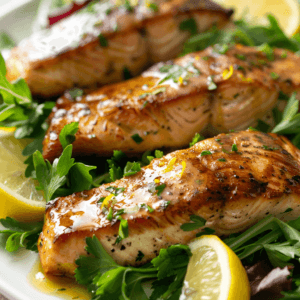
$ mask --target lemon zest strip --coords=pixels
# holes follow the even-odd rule
[[[107,196],[103,201],[101,207],[102,210],[105,205],[106,207],[113,196],[114,198],[114,194],[111,194]]]
[[[222,74],[224,80],[228,80],[233,74],[233,68],[232,64],[229,68],[229,70],[227,69],[224,70]]]
[[[174,159],[173,157],[164,171],[163,173],[166,173],[172,171],[175,163],[176,161],[176,157],[174,157]]]
[[[184,161],[182,161],[182,170],[180,174],[180,176],[181,178],[185,170],[186,166],[186,162]]]

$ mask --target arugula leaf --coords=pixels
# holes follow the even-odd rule
[[[272,131],[273,133],[284,134],[288,134],[299,133],[300,131],[300,113],[298,113],[299,107],[299,102],[296,98],[296,93],[293,93],[293,94],[288,101],[283,113],[281,122],[275,126],[275,127]]]
[[[29,223],[22,223],[14,219],[15,218],[6,217],[6,219],[0,219],[0,223],[7,229],[3,230],[0,230],[0,235],[5,235],[6,243],[5,241],[7,251],[12,252],[17,250],[22,247],[23,247],[29,250],[37,252],[37,242],[39,235],[42,230],[43,226],[43,222]]]

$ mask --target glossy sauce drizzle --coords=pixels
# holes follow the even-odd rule
[[[48,294],[52,296],[55,296],[61,299],[72,300],[90,300],[91,296],[87,289],[82,286],[78,284],[72,279],[64,277],[51,276],[49,275],[45,276],[41,264],[39,260],[37,260],[29,274],[28,273],[27,279],[31,285],[39,291],[43,293]]]

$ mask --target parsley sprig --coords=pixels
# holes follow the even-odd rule
[[[65,126],[59,135],[59,139],[61,142],[64,149],[60,157],[55,159],[51,166],[50,162],[44,159],[41,152],[37,150],[32,156],[32,161],[29,161],[29,169],[32,170],[31,174],[39,183],[38,189],[44,191],[44,195],[47,202],[55,197],[68,195],[77,192],[90,189],[92,185],[93,178],[89,171],[97,168],[94,166],[89,166],[79,162],[75,162],[75,160],[72,156],[72,147],[71,143],[75,140],[75,135],[78,129],[78,123],[70,123]]]
[[[6,217],[6,219],[0,219],[1,225],[7,229],[0,230],[0,238],[4,240],[5,247],[7,251],[12,252],[17,250],[20,248],[25,248],[29,250],[37,252],[37,242],[38,238],[43,226],[43,222],[29,223],[22,223],[10,217]]]
[[[10,83],[6,78],[6,66],[3,58],[0,53],[0,126],[5,127],[16,127],[15,137],[19,139],[24,138],[35,138],[36,140],[25,148],[24,151],[26,155],[32,154],[37,149],[41,150],[41,143],[46,131],[48,127],[46,120],[55,104],[54,102],[46,102],[39,104],[33,101],[31,95],[29,88],[24,79],[18,79],[17,81]]]
[[[126,267],[118,265],[107,253],[102,246],[98,239],[94,236],[93,238],[86,238],[87,245],[86,250],[92,255],[88,257],[81,257],[75,262],[78,266],[75,277],[79,283],[85,285],[92,294],[94,300],[98,300],[110,298],[114,299],[139,300],[148,299],[141,285],[142,282],[148,279],[156,279],[152,284],[153,291],[150,299],[175,299],[179,297],[188,262],[191,255],[188,246],[180,245],[175,245],[165,249],[161,249],[158,257],[154,258],[151,263],[142,268]],[[144,258],[139,251],[137,259]]]

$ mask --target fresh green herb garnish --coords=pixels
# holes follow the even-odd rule
[[[226,162],[226,159],[224,158],[219,158],[218,161],[222,162]]]
[[[106,217],[107,220],[112,221],[113,217],[113,211],[112,207],[110,207],[108,213]]]
[[[79,128],[78,126],[79,124],[78,122],[74,122],[64,126],[59,135],[59,140],[63,148],[64,149],[75,141],[75,135],[77,132]]]
[[[125,190],[125,188],[123,187],[119,188],[111,186],[110,186],[105,189],[111,193],[116,196],[124,192]]]
[[[201,156],[212,155],[211,151],[207,150],[205,150],[201,152]]]
[[[141,261],[145,255],[144,254],[143,252],[139,251],[138,250],[138,254],[136,258],[136,262]]]
[[[163,157],[163,151],[157,150],[156,149],[154,153],[155,157],[153,156],[148,156],[147,154],[147,159],[149,162],[149,163],[155,158],[159,158]]]
[[[234,152],[238,152],[238,149],[236,144],[233,144],[232,147],[232,151]]]
[[[189,18],[191,19],[187,19],[181,22],[179,26],[179,29],[184,31],[188,31],[193,35],[197,33],[198,32],[197,25],[197,24],[194,18]]]
[[[118,216],[118,219],[120,222],[118,235],[120,241],[120,239],[122,240],[128,237],[129,235],[128,221],[124,219],[120,216]]]
[[[190,217],[190,221],[191,219],[192,223],[186,223],[181,225],[180,228],[184,231],[190,231],[198,229],[206,225],[206,220],[199,216],[195,215],[191,215]]]
[[[157,4],[155,3],[151,3],[147,6],[154,12],[158,12],[159,8]]]
[[[140,136],[139,134],[135,134],[130,137],[138,144],[141,144],[139,143],[143,142],[143,140]]]
[[[164,190],[166,186],[166,184],[161,184],[157,186],[156,185],[155,189],[157,192],[157,196],[160,196]]]
[[[40,183],[37,189],[40,189],[44,191],[46,202],[60,195],[65,195],[65,193],[71,194],[74,192],[90,189],[93,179],[89,172],[97,167],[93,166],[89,166],[82,163],[77,163],[72,157],[72,145],[69,143],[75,140],[74,136],[78,129],[78,124],[71,123],[66,125],[59,135],[59,139],[63,142],[64,149],[60,157],[55,159],[52,165],[46,160],[45,161],[40,151],[37,150],[32,157],[32,161],[33,165],[28,166],[33,169],[34,178]],[[66,186],[63,190],[59,190],[62,186]]]
[[[190,142],[189,146],[191,147],[193,146],[200,141],[204,140],[204,137],[202,136],[198,133],[196,133],[192,140],[192,142]]]
[[[103,47],[107,47],[108,46],[108,42],[106,38],[105,38],[101,33],[98,37],[100,45]]]
[[[84,92],[82,89],[76,88],[74,88],[70,90],[69,89],[68,93],[74,101],[77,97],[79,97],[83,96]]]
[[[161,249],[158,257],[154,258],[149,265],[141,268],[119,266],[107,253],[95,235],[93,238],[86,238],[86,251],[92,255],[88,257],[81,256],[76,262],[78,266],[75,277],[78,283],[85,285],[91,293],[97,297],[97,300],[111,299],[144,300],[148,299],[141,285],[144,280],[151,279],[155,280],[152,284],[153,291],[150,299],[176,299],[180,294],[187,266],[191,253],[188,246],[180,245],[175,245],[165,249]],[[140,250],[137,257],[137,261],[142,259],[143,254]]]
[[[235,54],[236,58],[237,58],[244,61],[246,60],[246,56],[241,54]]]
[[[134,175],[138,172],[141,171],[141,167],[140,163],[136,162],[127,162],[127,163],[124,170],[124,176],[130,176]]]
[[[13,218],[7,217],[4,219],[0,219],[1,225],[7,229],[0,230],[0,235],[4,236],[7,251],[12,252],[17,250],[23,247],[29,250],[37,252],[37,241],[43,227],[43,222],[29,223],[23,223],[19,222]]]
[[[279,79],[280,76],[276,73],[275,72],[271,72],[270,75],[273,80],[275,80]]]

